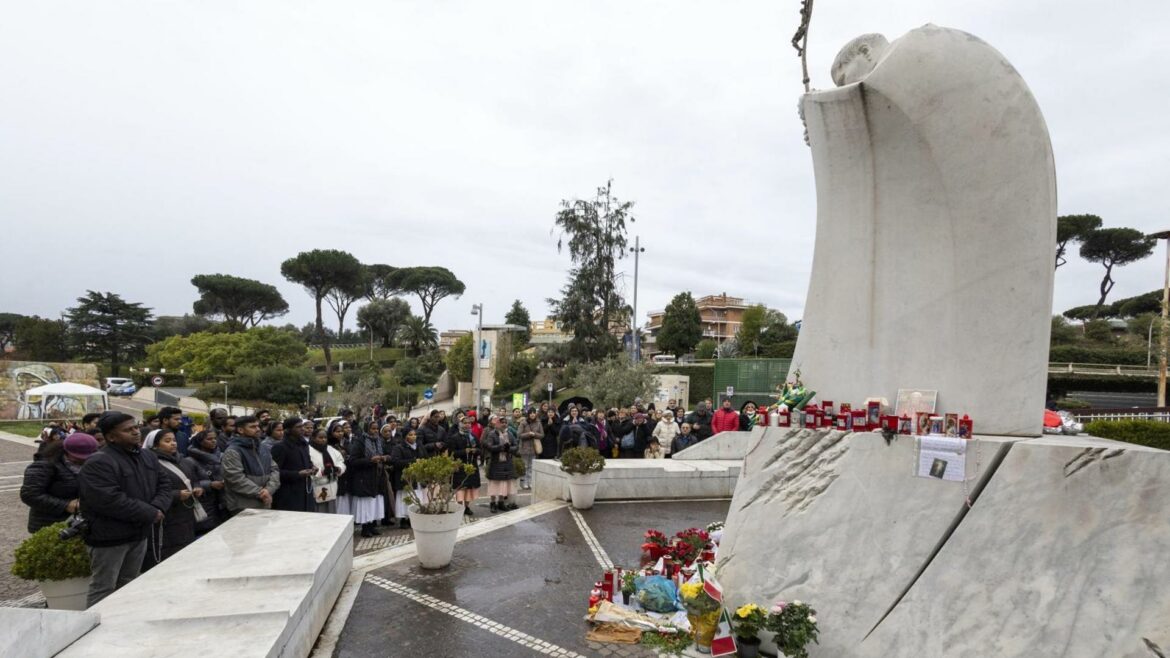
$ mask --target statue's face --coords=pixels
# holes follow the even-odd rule
[[[858,82],[865,78],[877,65],[889,47],[889,43],[882,34],[866,34],[853,39],[841,49],[834,62],[831,71],[832,78],[837,86],[842,86]]]

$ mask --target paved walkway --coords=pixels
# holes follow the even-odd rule
[[[593,643],[585,641],[587,594],[604,569],[613,564],[637,567],[643,532],[652,527],[668,533],[726,518],[728,500],[615,503],[599,503],[591,510],[578,512],[557,501],[547,501],[464,528],[479,531],[479,526],[494,526],[460,539],[451,567],[436,571],[422,570],[408,546],[383,557],[373,553],[355,562],[355,572],[313,654],[314,658],[361,658],[386,655],[487,656],[545,655],[566,658],[589,656],[642,658],[655,655],[641,646]]]
[[[27,527],[28,508],[18,499],[24,469],[31,460],[36,444],[33,439],[0,431],[0,607],[37,605],[41,601],[38,584],[17,578],[10,573],[16,547],[28,536]]]

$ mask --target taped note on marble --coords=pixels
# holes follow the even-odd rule
[[[966,476],[966,449],[968,440],[942,436],[918,436],[917,476],[952,481],[963,481]]]

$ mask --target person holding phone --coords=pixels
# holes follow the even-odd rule
[[[280,473],[280,486],[273,497],[273,509],[287,511],[316,512],[312,480],[316,472],[309,453],[308,441],[304,434],[303,420],[295,416],[284,420],[282,424],[283,438],[271,445],[271,456]]]

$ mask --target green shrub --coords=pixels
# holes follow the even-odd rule
[[[1130,349],[1106,346],[1066,345],[1058,345],[1050,348],[1049,361],[1055,363],[1094,363],[1118,365],[1145,365],[1147,361],[1147,349]]]
[[[1055,397],[1060,397],[1070,391],[1117,392],[1142,392],[1151,393],[1156,391],[1157,383],[1155,378],[1119,377],[1072,375],[1048,375],[1048,389]]]
[[[452,458],[445,454],[417,460],[405,469],[402,474],[409,486],[406,491],[406,496],[417,513],[426,514],[442,514],[451,512],[450,505],[454,498],[453,475],[460,470],[469,475],[474,472],[475,467]],[[421,502],[414,494],[414,488],[420,488],[426,491],[426,503]]]
[[[74,578],[88,578],[91,574],[90,558],[84,543],[79,536],[64,541],[59,538],[59,532],[67,527],[67,522],[59,522],[41,529],[23,541],[15,550],[15,560],[11,568],[11,574],[26,580],[64,580]]]
[[[704,339],[695,346],[695,359],[710,359],[714,358],[718,345],[713,339]]]
[[[596,449],[589,447],[574,447],[564,451],[561,456],[561,470],[571,474],[586,474],[604,470],[605,460]]]
[[[147,423],[156,416],[158,415],[159,409],[143,409],[142,412],[142,419],[144,424]]]
[[[1170,450],[1170,423],[1154,421],[1133,420],[1123,421],[1096,421],[1086,424],[1085,431],[1090,435],[1134,444],[1166,450]]]
[[[300,386],[307,385],[314,389],[318,388],[316,376],[307,368],[293,368],[279,365],[262,368],[241,370],[228,385],[228,392],[231,398],[237,399],[263,401],[279,404],[294,404],[305,401],[305,390]],[[223,399],[224,387],[218,384],[209,384],[197,390],[194,397],[211,402]]]
[[[526,467],[523,459],[519,456],[514,456],[513,461],[514,475],[517,480],[526,474]]]

